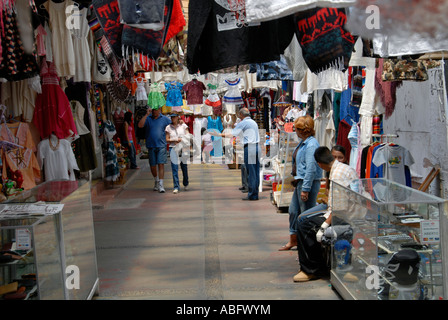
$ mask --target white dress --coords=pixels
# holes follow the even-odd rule
[[[88,8],[84,8],[79,11],[79,29],[75,27],[72,31],[73,47],[75,54],[75,58],[76,68],[74,78],[74,82],[91,82],[91,63],[92,59],[88,42],[87,38],[90,30],[87,18]]]
[[[71,31],[66,25],[67,18],[71,15],[66,14],[66,10],[70,12],[69,6],[73,6],[74,2],[70,0],[66,0],[60,3],[56,3],[50,0],[44,3],[49,14],[50,20],[50,24],[53,59],[59,77],[73,77],[76,73],[76,63]]]
[[[136,100],[139,101],[143,101],[147,102],[148,98],[147,93],[145,87],[145,83],[142,79],[138,78],[137,80],[136,78],[137,88],[135,94]]]

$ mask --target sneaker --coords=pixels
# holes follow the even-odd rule
[[[159,182],[157,179],[154,184],[154,186],[153,190],[155,191],[159,191]]]
[[[165,190],[163,186],[159,186],[159,193],[165,193]]]
[[[174,189],[173,192],[174,194],[178,194],[179,192],[179,190],[178,189]]]
[[[186,185],[184,188],[185,191],[188,191],[189,189],[188,185],[187,187]]]

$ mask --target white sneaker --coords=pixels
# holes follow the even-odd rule
[[[156,191],[160,190],[159,189],[159,182],[160,181],[156,180],[155,181],[153,190]]]
[[[159,190],[158,188],[159,192],[160,193],[165,193],[165,189],[164,189],[163,185],[159,184]]]
[[[179,192],[179,190],[178,189],[174,189],[173,192],[174,194],[178,194]]]

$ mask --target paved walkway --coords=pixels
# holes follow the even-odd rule
[[[276,207],[270,202],[269,190],[261,193],[259,201],[242,201],[243,194],[238,190],[241,181],[239,170],[230,170],[226,165],[212,164],[189,165],[190,190],[173,194],[170,166],[166,165],[165,183],[166,193],[161,194],[152,190],[154,183],[146,160],[141,160],[141,168],[132,175],[122,188],[103,191],[99,196],[93,197],[95,232],[100,283],[99,294],[95,299],[232,300],[304,300],[319,299],[336,300],[340,297],[332,290],[328,278],[305,283],[294,283],[291,278],[298,272],[297,251],[283,252],[276,251],[288,238],[288,215],[277,213]]]

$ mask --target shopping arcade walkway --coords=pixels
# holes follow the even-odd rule
[[[101,206],[95,205],[94,216],[99,278],[99,295],[94,299],[233,300],[281,300],[340,299],[330,287],[328,278],[304,283],[293,283],[292,277],[298,270],[297,251],[281,252],[277,249],[288,240],[288,214],[277,214],[276,207],[271,203],[268,188],[260,195],[260,201],[242,201],[243,194],[237,189],[241,185],[240,170],[229,170],[226,165],[212,164],[189,165],[190,189],[173,195],[170,165],[165,166],[165,195],[152,190],[154,183],[146,160],[140,160],[141,167],[121,190],[107,190],[101,193]],[[116,195],[108,197],[108,193]]]

